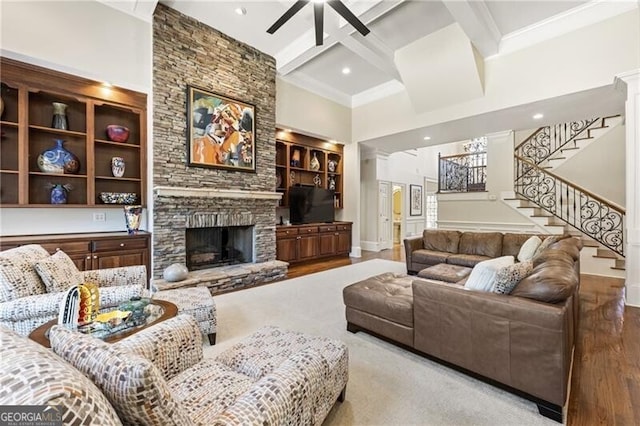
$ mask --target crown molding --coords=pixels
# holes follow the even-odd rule
[[[500,42],[499,53],[486,59],[501,55],[508,54],[579,29],[611,18],[638,8],[639,4],[638,0],[624,0],[620,1],[600,0],[594,0],[587,3],[505,35]]]
[[[391,80],[384,83],[356,94],[351,97],[351,107],[354,108],[382,99],[405,90],[404,84],[396,80]]]
[[[302,89],[335,102],[349,108],[352,107],[351,98],[352,97],[336,89],[313,78],[300,73],[291,73],[286,75],[278,75],[278,77],[284,81]]]

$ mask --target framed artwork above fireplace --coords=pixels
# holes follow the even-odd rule
[[[226,97],[192,86],[187,86],[187,103],[187,138],[188,155],[187,162],[189,166],[221,168],[242,171],[255,172],[256,168],[255,119],[255,106],[244,102]]]

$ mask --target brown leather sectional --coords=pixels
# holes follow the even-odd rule
[[[564,238],[551,245],[533,259],[534,268],[531,274],[520,282],[510,295],[467,290],[462,284],[422,279],[403,274],[386,273],[348,286],[343,290],[348,331],[364,331],[436,359],[535,401],[541,414],[562,422],[562,408],[566,402],[578,315],[579,255],[582,243],[576,238]],[[414,257],[407,253],[407,264],[410,271],[444,261],[457,264],[504,255],[517,255],[521,245],[531,235],[490,233],[459,233],[455,231],[424,231],[425,252],[422,257]],[[446,248],[450,251],[438,254],[432,248]],[[405,247],[413,247],[414,241],[405,241]]]

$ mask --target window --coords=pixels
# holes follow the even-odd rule
[[[429,193],[426,197],[426,222],[427,220],[426,227],[429,228],[437,228],[438,208],[437,196],[433,193]]]

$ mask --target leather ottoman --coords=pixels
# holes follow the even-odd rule
[[[375,333],[410,346],[413,345],[413,306],[412,283],[416,278],[406,274],[394,273],[384,273],[347,286],[343,290],[343,299],[346,306],[346,317],[349,331],[355,332],[361,329],[370,330],[375,330]]]

